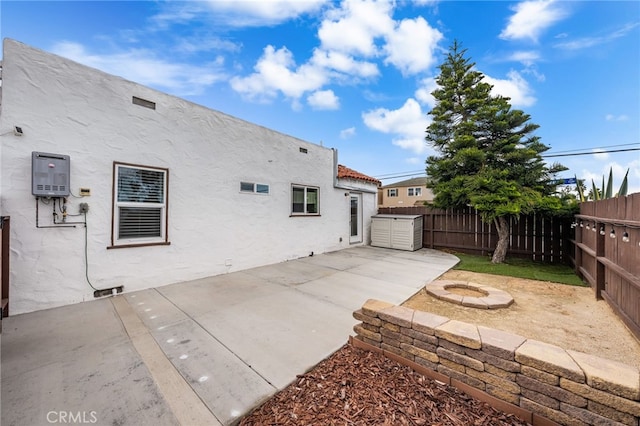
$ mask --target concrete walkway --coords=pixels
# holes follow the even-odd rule
[[[427,249],[411,252],[369,247],[357,247],[340,251],[208,278],[145,290],[74,305],[6,318],[3,322],[2,342],[1,425],[44,425],[54,423],[81,423],[115,425],[200,425],[231,424],[346,343],[355,323],[352,315],[369,297],[399,304],[458,262],[454,256]]]

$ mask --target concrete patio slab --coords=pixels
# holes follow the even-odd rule
[[[106,299],[6,318],[7,323],[2,334],[2,376],[1,387],[2,407],[1,420],[3,425],[41,425],[59,423],[70,416],[96,424],[163,425],[178,425],[177,421],[144,364],[128,338],[109,300]]]
[[[152,334],[167,357],[220,422],[230,424],[246,411],[247,407],[255,406],[270,396],[276,389],[234,353],[222,344],[204,328],[199,324],[191,320],[186,320],[152,332]]]
[[[161,295],[172,303],[183,312],[187,312],[192,316],[200,315],[210,311],[232,306],[256,298],[286,290],[284,286],[270,282],[245,272],[238,272],[222,275],[181,283],[161,287],[156,289]]]
[[[378,298],[399,303],[410,297],[420,288],[452,267],[459,259],[430,249],[408,252],[369,247],[355,247],[344,250],[229,274],[130,293],[65,307],[4,318],[2,338],[2,425],[47,424],[46,414],[52,411],[95,412],[96,424],[141,425],[179,424],[185,415],[183,407],[196,404],[202,418],[210,417],[214,423],[230,424],[346,343],[356,321],[352,315],[367,299]],[[167,390],[167,384],[181,382],[189,391],[178,393]],[[186,399],[182,395],[193,392],[196,402]]]
[[[208,313],[197,318],[198,322],[213,334],[241,359],[276,388],[281,389],[285,387],[299,374],[303,373],[346,343],[345,336],[349,336],[351,329],[355,323],[354,319],[345,315],[345,309],[292,289],[259,299],[254,299],[230,308]],[[292,375],[292,371],[298,372]]]

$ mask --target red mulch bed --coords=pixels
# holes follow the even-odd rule
[[[527,426],[525,422],[511,414],[504,413],[449,386],[430,379],[380,354],[346,345],[305,374],[298,376],[296,380],[241,420],[240,426],[259,425],[382,425],[481,426]]]

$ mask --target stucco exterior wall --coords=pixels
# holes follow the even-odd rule
[[[90,197],[68,197],[68,213],[77,213],[80,201],[88,203],[86,253],[88,260],[88,275],[94,287],[105,288],[123,285],[126,292],[224,273],[349,247],[349,201],[344,189],[334,187],[334,151],[203,107],[47,53],[12,40],[5,40],[0,124],[1,142],[2,214],[12,216],[10,311],[14,314],[93,299],[93,291],[85,279],[85,227],[36,229],[35,198],[31,193],[31,151],[70,155],[71,159],[71,193],[78,195],[80,187],[92,189]],[[168,246],[108,249],[111,240],[113,161],[169,169],[168,202]],[[291,184],[313,185],[320,188],[320,217],[291,217]],[[240,180],[270,185],[269,195],[240,193]],[[364,193],[366,224],[375,212],[375,195]],[[40,225],[51,225],[51,209],[40,203]],[[132,103],[133,95],[156,103],[155,111]],[[23,128],[23,136],[15,136],[11,130],[17,125]],[[366,231],[364,242],[370,240]]]

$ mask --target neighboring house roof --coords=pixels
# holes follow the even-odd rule
[[[338,167],[338,171],[337,178],[348,178],[358,180],[375,183],[379,186],[381,183],[381,181],[372,177],[363,174],[347,167],[339,164]]]
[[[423,187],[427,185],[426,184],[427,178],[423,176],[423,177],[412,178],[410,179],[383,186],[382,188],[407,187],[415,187],[419,186]]]

